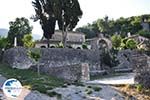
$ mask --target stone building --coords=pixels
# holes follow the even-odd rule
[[[67,46],[70,47],[71,46],[73,48],[82,48],[82,45],[85,41],[85,34],[77,32],[68,32],[67,37]],[[62,41],[62,32],[58,30],[54,32],[56,33],[54,34],[53,35],[51,40],[50,38],[50,47],[54,47]],[[43,38],[39,41],[37,41],[35,47],[38,48],[44,47],[47,48],[47,40],[44,38]]]
[[[95,49],[93,50],[98,50],[106,48],[107,49],[111,49],[112,48],[112,44],[111,40],[110,40],[102,35],[103,34],[99,34],[99,36],[91,39],[87,39],[86,42],[88,44],[88,48]]]

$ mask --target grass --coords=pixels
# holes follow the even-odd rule
[[[93,90],[98,92],[99,91],[103,89],[100,87],[95,87],[97,86],[93,87]]]
[[[56,87],[60,87],[63,86],[64,82],[65,84],[64,80],[49,76],[45,74],[40,74],[40,76],[37,75],[37,72],[35,72],[31,70],[27,70],[13,69],[8,66],[4,64],[0,64],[0,75],[1,73],[4,77],[9,78],[14,78],[18,80],[22,83],[23,86],[28,87],[29,87],[29,89],[33,90],[37,90],[42,93],[44,93],[50,95],[47,92],[47,90],[50,90]]]
[[[96,92],[100,91],[101,89],[102,91],[102,88],[98,86],[89,86],[91,85],[87,86],[88,89],[92,89]]]
[[[91,94],[93,93],[92,89],[86,88],[88,89],[85,89],[86,94],[90,95]]]

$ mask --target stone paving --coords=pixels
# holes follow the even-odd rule
[[[99,79],[91,81],[88,81],[87,84],[106,84],[109,85],[107,84],[112,85],[126,84],[135,84],[134,80],[135,74],[136,73],[127,73],[125,74],[120,76],[116,76],[108,78]]]

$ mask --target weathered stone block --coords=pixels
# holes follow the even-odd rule
[[[90,79],[89,74],[89,68],[88,64],[87,64],[83,63],[85,64],[80,64],[70,65],[55,67],[48,67],[43,65],[39,67],[40,73],[44,73],[50,75],[50,76],[54,76],[60,78],[61,78],[69,82],[80,81],[84,82],[85,81],[89,80]],[[37,66],[32,66],[31,69],[37,71],[37,69],[38,71]]]
[[[29,58],[27,54],[27,49],[20,47],[16,47],[18,48],[12,48],[5,51],[3,57],[3,62],[7,64],[11,67],[13,68],[24,69],[28,69],[33,63],[32,59]]]
[[[134,70],[136,74],[135,78],[135,82],[136,82],[143,85],[145,88],[150,88],[150,62],[149,64],[150,60],[150,57],[146,55],[143,53],[136,52],[133,56],[132,59],[134,66]]]

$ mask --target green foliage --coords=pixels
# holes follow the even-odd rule
[[[99,32],[99,30],[96,22],[91,23],[93,24],[89,24],[86,26],[80,27],[75,30],[78,32],[80,32],[85,34],[86,38],[92,38],[96,37]]]
[[[64,46],[62,42],[61,42],[57,44],[56,47],[57,48],[64,48]]]
[[[120,35],[113,35],[111,38],[113,47],[116,49],[120,47],[122,38],[121,37]]]
[[[58,96],[56,97],[61,98],[61,94],[58,93],[54,91],[50,92],[47,94],[51,97]]]
[[[103,88],[99,87],[94,86],[96,87],[92,87],[94,91],[98,91],[97,92],[101,90]]]
[[[85,91],[88,95],[92,94],[93,93],[92,89],[87,88]]]
[[[104,51],[101,56],[101,60],[102,64],[108,65],[108,66],[112,67],[112,59],[109,53],[110,52],[106,52]]]
[[[41,57],[40,52],[40,50],[36,49],[28,51],[28,56],[33,59],[37,62],[40,58]]]
[[[144,16],[146,16],[149,22],[150,20],[150,15],[142,15],[140,16],[134,16],[126,18],[121,17],[118,19],[117,20],[109,19],[108,16],[105,17],[97,20],[92,23],[93,24],[88,24],[82,27],[77,28],[76,31],[78,31],[83,33],[88,37],[86,38],[91,38],[96,37],[96,34],[100,32],[101,32],[106,36],[111,36],[115,33],[117,33],[121,35],[121,37],[126,37],[128,32],[130,32],[132,34],[138,34],[139,31],[142,30],[141,22],[143,17]],[[149,34],[144,34],[143,36],[149,37]]]
[[[85,44],[82,44],[82,48],[84,49],[88,49],[87,44],[83,43]]]
[[[22,40],[24,36],[25,35],[31,33],[32,33],[32,28],[29,24],[29,23],[28,19],[24,18],[25,17],[20,18],[16,18],[16,20],[14,21],[9,22],[10,27],[9,28],[8,37],[7,37],[9,42],[12,47],[14,43],[14,38],[17,37],[17,45],[19,46],[23,46],[23,41]]]
[[[33,42],[33,38],[31,34],[28,34],[24,35],[24,36],[22,40],[24,44],[24,47],[29,48],[30,48],[34,47],[35,43]]]
[[[121,41],[120,49],[122,50],[123,49],[127,49],[126,44],[126,43],[128,39],[127,38],[123,38]]]
[[[1,37],[0,35],[0,49],[6,49],[9,44],[7,38]]]
[[[128,39],[126,43],[126,47],[129,49],[136,49],[137,48],[137,44],[135,40],[131,39]]]
[[[150,32],[145,30],[141,30],[137,33],[140,35],[150,39]]]
[[[143,88],[143,85],[139,84],[136,85],[136,90],[139,92],[141,92]]]

